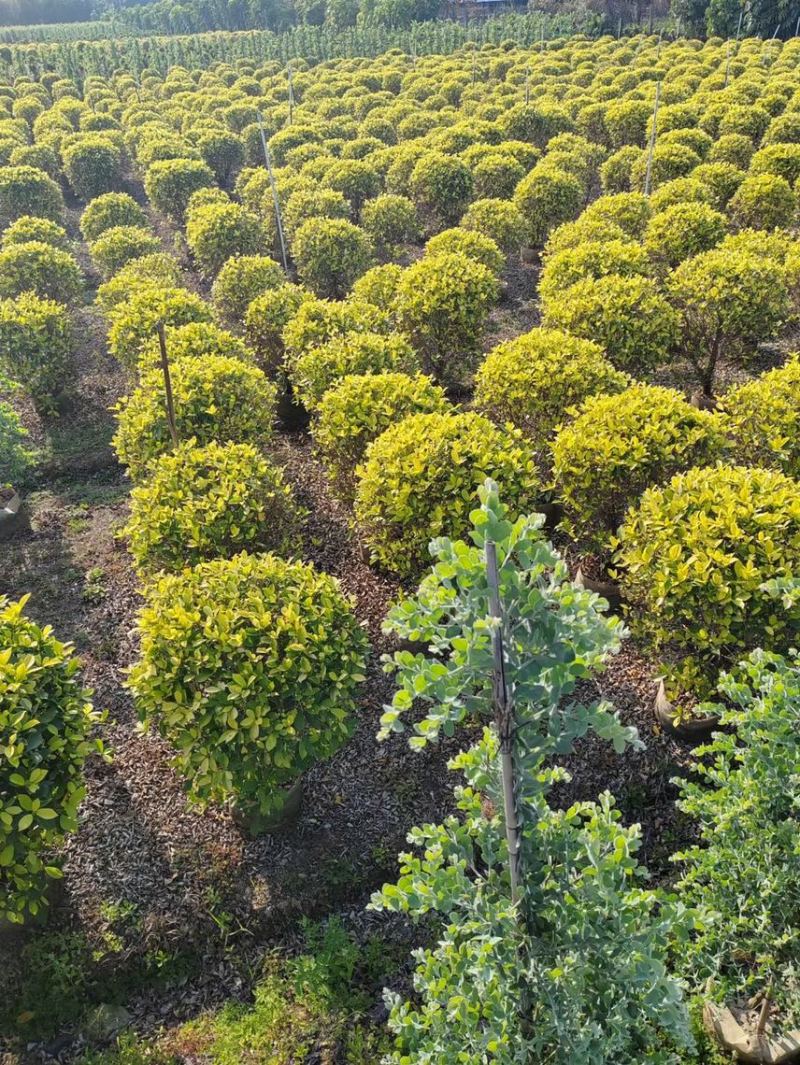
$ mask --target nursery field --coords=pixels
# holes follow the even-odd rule
[[[424,49],[345,58],[242,55],[245,35],[13,46],[0,79],[0,1065],[239,1065],[696,1065],[800,1060],[800,282],[800,39],[542,38],[437,44],[431,25]]]

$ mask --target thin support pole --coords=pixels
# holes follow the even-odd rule
[[[530,67],[529,64],[526,68],[525,83],[525,105],[528,106],[530,101]]]
[[[261,113],[257,111],[257,117],[265,162],[269,177],[276,220],[276,226],[279,238],[284,272],[288,274],[288,259],[284,234],[278,191],[275,181]]]
[[[726,61],[725,74],[725,87],[727,88],[729,81],[731,50],[730,39],[727,43]]]
[[[513,750],[513,705],[507,688],[503,639],[502,610],[499,588],[499,575],[496,546],[491,540],[485,543],[485,553],[490,617],[496,621],[492,631],[493,671],[493,702],[500,749],[505,828],[509,855],[509,866],[512,903],[517,904],[520,898],[521,833],[517,812]]]
[[[649,141],[644,192],[645,196],[649,196],[651,191],[652,175],[652,167],[653,157],[656,140],[657,119],[660,97],[661,82],[657,82],[656,87],[654,108],[652,120],[652,126]]]
[[[737,44],[739,42],[742,26],[745,7],[746,5],[742,4],[740,11],[738,22],[736,37]]]
[[[165,326],[163,321],[158,321],[157,326],[157,331],[159,342],[161,366],[164,380],[167,420],[173,447],[177,448],[179,443],[175,415],[171,378],[166,342]]]
[[[293,121],[294,101],[292,70],[291,63],[287,64],[288,90],[288,101],[289,109],[288,124],[292,125]]]

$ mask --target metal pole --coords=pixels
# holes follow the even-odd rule
[[[272,167],[261,112],[257,112],[257,117],[266,167],[268,171],[276,219],[276,224],[281,248],[282,262],[284,270],[288,275],[288,260],[284,235],[279,198]]]
[[[174,448],[179,445],[176,423],[169,365],[166,343],[165,327],[163,321],[158,321],[157,330],[159,340],[161,364],[164,381],[168,427]]]
[[[656,131],[657,117],[659,105],[661,83],[657,81],[656,86],[655,101],[652,122],[652,127],[649,141],[644,194],[649,197],[651,189],[653,155],[656,141]]]
[[[500,748],[505,827],[509,856],[509,866],[512,903],[518,903],[520,896],[520,872],[521,850],[520,827],[517,817],[513,752],[513,706],[507,689],[502,624],[502,611],[499,588],[499,576],[496,546],[491,540],[485,543],[485,553],[490,615],[497,622],[492,631],[493,671],[493,698],[496,724]]]

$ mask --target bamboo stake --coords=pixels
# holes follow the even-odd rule
[[[520,887],[521,835],[517,815],[513,750],[513,706],[507,689],[502,626],[502,610],[499,588],[499,577],[496,546],[492,541],[486,541],[485,552],[490,616],[499,623],[492,630],[493,670],[493,698],[496,724],[500,746],[505,828],[509,854],[509,866],[512,903],[517,904],[520,898]]]
[[[288,88],[288,99],[289,109],[288,124],[292,125],[293,121],[294,99],[292,73],[291,62],[287,66]]]
[[[261,112],[259,110],[257,117],[266,167],[268,171],[276,219],[276,223],[281,249],[282,261],[284,272],[288,274],[288,260],[278,193],[270,158]]]
[[[644,195],[649,197],[651,191],[652,171],[652,164],[656,138],[657,115],[659,106],[661,83],[657,81],[651,132],[649,142],[645,181]]]
[[[730,41],[728,41],[727,44],[726,60],[725,75],[725,87],[727,87],[729,82],[730,61],[731,55],[731,48]]]
[[[530,101],[530,66],[526,66],[525,87],[525,105],[528,106]]]
[[[740,12],[738,22],[736,37],[736,40],[738,44],[740,37],[745,7],[743,3]]]
[[[179,442],[176,423],[170,371],[166,343],[165,327],[163,321],[158,321],[157,330],[159,342],[161,365],[164,380],[167,420],[173,447],[178,447]]]

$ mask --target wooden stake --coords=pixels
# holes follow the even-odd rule
[[[649,142],[645,181],[644,195],[649,197],[651,189],[652,173],[652,164],[656,138],[657,115],[659,106],[661,83],[657,81],[651,132]]]
[[[164,380],[167,420],[173,447],[178,447],[179,442],[176,423],[170,371],[166,343],[165,327],[163,321],[158,321],[157,330],[159,340],[161,364]]]
[[[492,541],[486,541],[485,552],[490,616],[498,622],[492,633],[493,665],[493,696],[495,719],[500,747],[505,826],[509,857],[509,866],[512,903],[518,903],[520,895],[521,834],[517,816],[513,751],[513,706],[507,689],[502,624],[502,610],[499,588],[499,576],[496,547]]]
[[[276,223],[281,249],[283,271],[288,274],[288,260],[278,193],[270,158],[261,112],[259,110],[257,117],[265,162],[269,177],[276,219]]]

